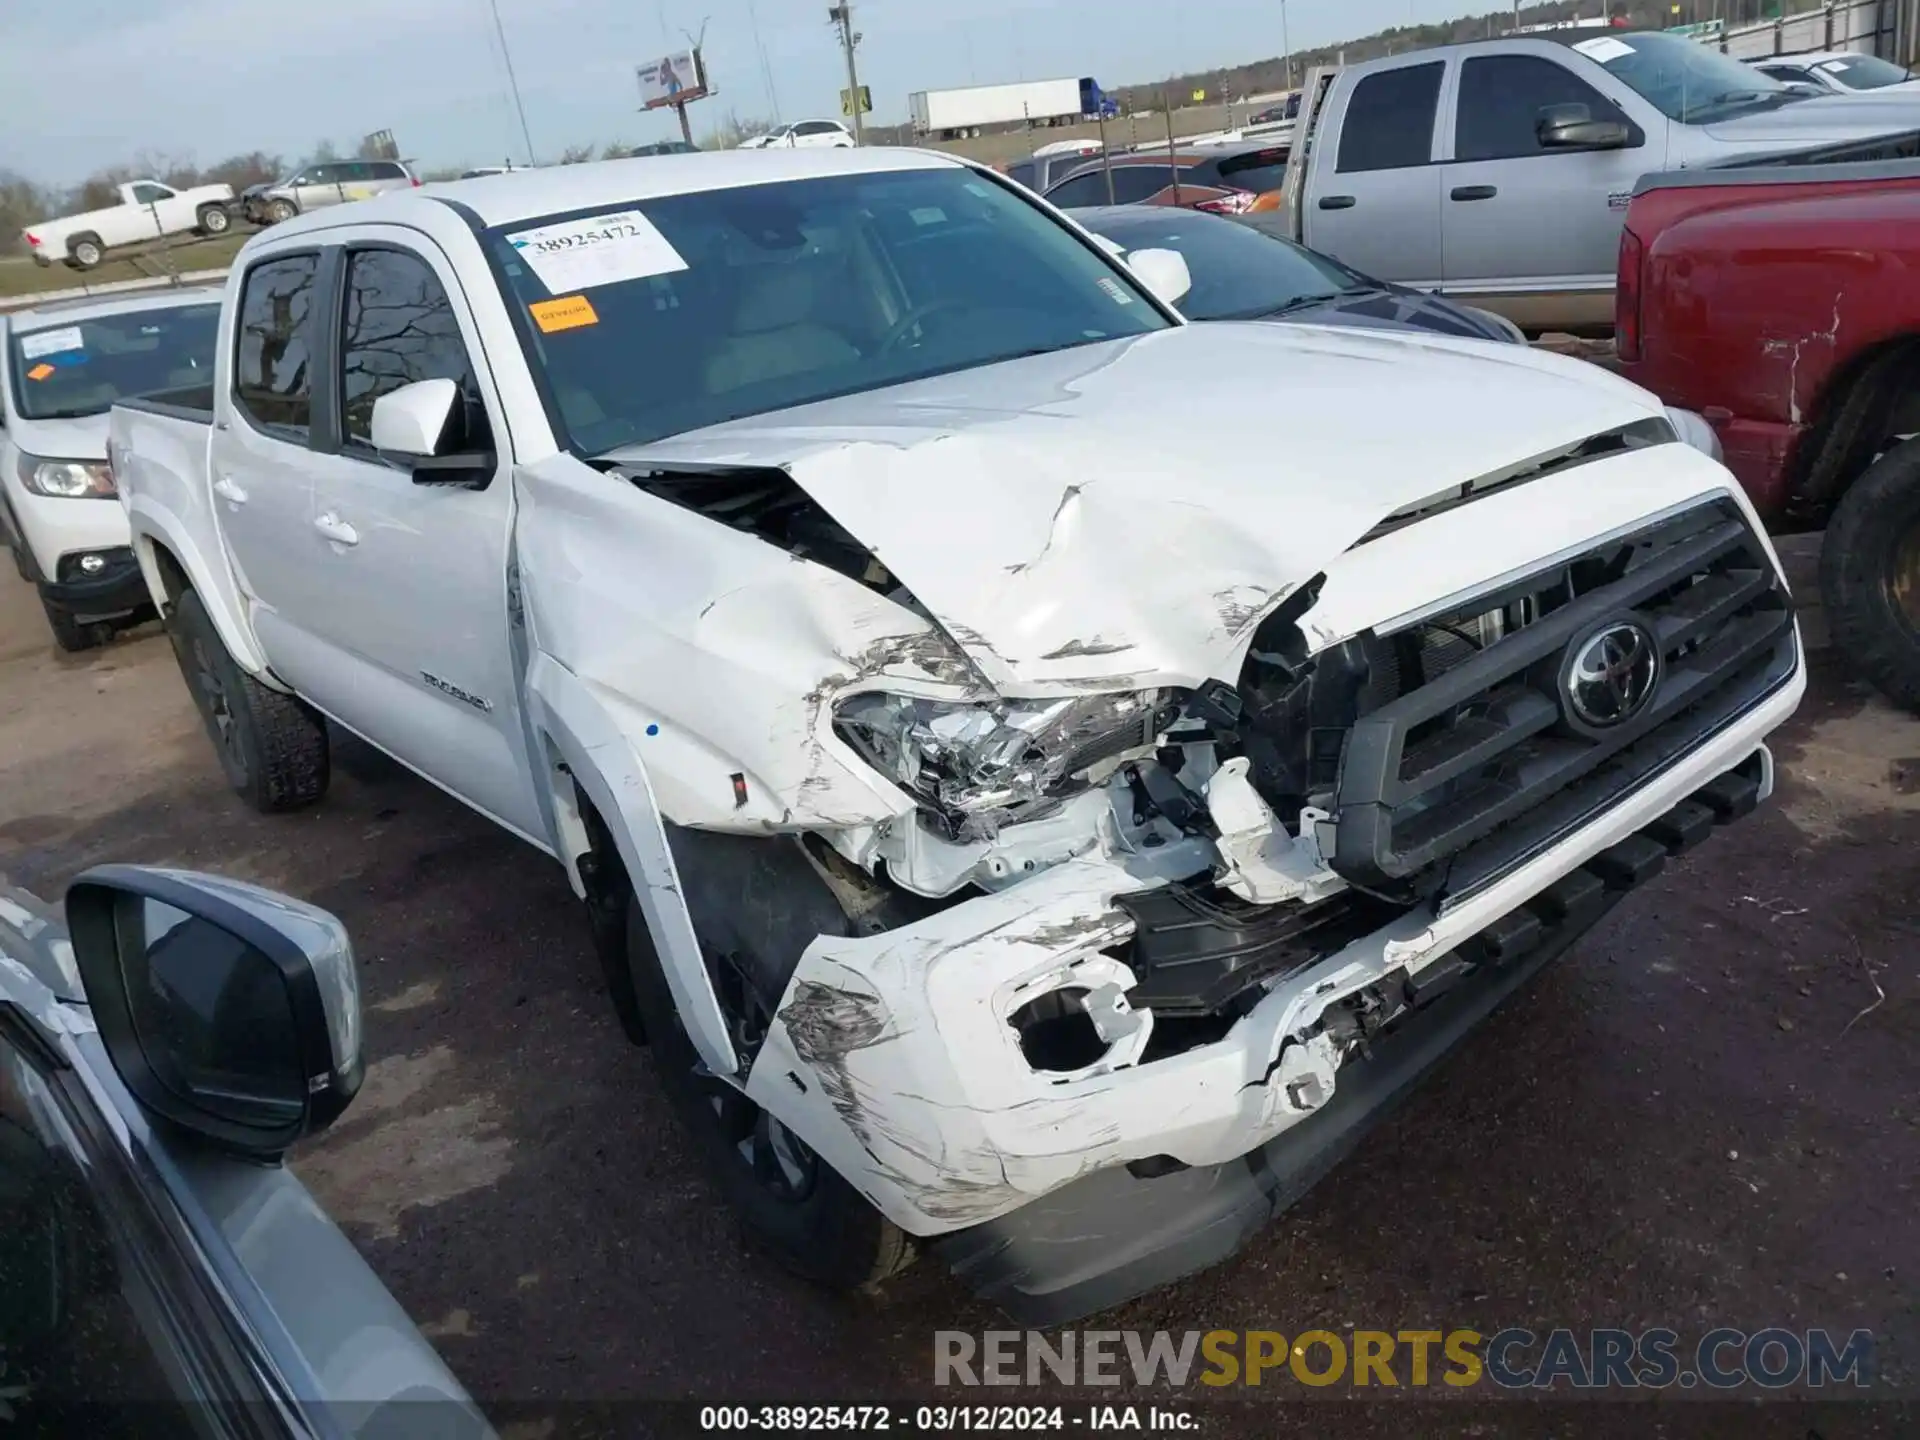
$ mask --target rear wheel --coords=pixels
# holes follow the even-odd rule
[[[104,257],[104,247],[98,237],[88,234],[72,238],[68,248],[68,261],[75,269],[88,270],[98,267]]]
[[[750,1237],[794,1273],[820,1284],[846,1290],[878,1282],[906,1267],[913,1257],[912,1242],[785,1125],[734,1087],[708,1074],[675,1007],[640,907],[629,891],[625,908],[625,956],[661,1088]],[[771,1019],[772,1007],[739,970],[722,957],[707,957],[737,1047],[756,1044]]]
[[[166,623],[179,664],[231,788],[260,813],[284,812],[308,806],[324,796],[330,776],[330,758],[324,720],[297,698],[270,688],[245,673],[231,658],[194,590],[181,593]]]
[[[1891,448],[1847,489],[1835,510],[1823,546],[1821,572],[1823,599],[1836,647],[1853,667],[1897,703],[1920,712],[1920,439]]]
[[[231,217],[226,207],[218,203],[202,206],[198,213],[199,229],[205,236],[218,236],[226,233],[231,226]]]

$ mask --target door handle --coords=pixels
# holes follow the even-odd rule
[[[314,527],[331,542],[344,546],[352,546],[358,543],[357,531],[350,525],[329,511],[315,518]]]
[[[1356,197],[1349,195],[1323,196],[1318,203],[1318,208],[1325,210],[1338,210],[1354,208],[1357,203]]]
[[[1497,187],[1490,185],[1457,186],[1450,193],[1450,198],[1457,202],[1469,202],[1495,198],[1497,194]]]
[[[248,497],[247,492],[230,477],[224,475],[214,481],[211,488],[216,495],[235,505],[246,504]]]

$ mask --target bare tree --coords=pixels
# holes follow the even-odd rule
[[[594,148],[591,144],[568,146],[559,157],[559,163],[563,165],[579,164],[593,160],[595,155]]]
[[[719,124],[699,141],[700,147],[704,149],[728,149],[737,147],[743,140],[764,134],[774,128],[773,122],[742,116],[730,110]]]

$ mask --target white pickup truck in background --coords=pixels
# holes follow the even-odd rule
[[[180,234],[214,236],[226,233],[232,224],[233,191],[230,185],[218,184],[178,190],[152,179],[119,184],[119,205],[39,222],[21,232],[33,260],[44,266],[59,261],[84,271],[98,266],[110,251]]]
[[[1771,792],[1768,736],[1805,688],[1796,625],[1774,553],[1729,473],[1682,442],[1654,397],[1591,366],[1509,345],[1330,327],[1181,322],[1184,263],[1153,249],[1120,260],[1016,184],[949,156],[868,149],[757,152],[528,171],[396,194],[278,225],[243,248],[228,282],[213,384],[116,406],[109,450],[141,564],[232,786],[262,811],[315,804],[328,789],[330,717],[557,860],[584,902],[614,1004],[749,1230],[802,1275],[848,1287],[888,1274],[925,1243],[1018,1316],[1078,1317],[1222,1258],[1300,1194],[1477,1023],[1639,883]],[[1191,438],[1254,424],[1285,443],[1210,449]]]

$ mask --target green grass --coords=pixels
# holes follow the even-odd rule
[[[248,227],[215,239],[184,238],[181,242],[167,246],[164,255],[158,246],[140,256],[138,266],[132,260],[110,258],[92,271],[80,272],[62,264],[40,267],[24,256],[0,256],[0,298],[141,279],[164,274],[165,263],[181,274],[225,267],[252,232]]]

